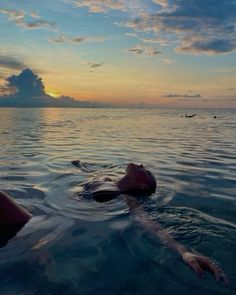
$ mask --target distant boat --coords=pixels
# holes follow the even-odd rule
[[[196,116],[198,114],[189,115],[185,114],[185,118],[192,118]]]

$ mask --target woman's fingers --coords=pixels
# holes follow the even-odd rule
[[[218,282],[222,282],[226,284],[230,283],[229,282],[227,277],[224,273],[221,268],[212,262],[211,261],[209,267],[211,272],[213,273],[215,277]]]
[[[223,283],[228,285],[229,281],[227,277],[219,266],[217,265],[207,257],[199,255],[194,254],[190,252],[186,252],[183,256],[183,260],[190,266],[199,277],[203,277],[204,271],[205,270],[210,271],[218,282],[223,282]]]
[[[183,258],[185,262],[186,263],[190,266],[199,277],[202,277],[203,275],[203,270],[197,261],[197,259],[194,254],[193,254],[189,252],[183,255]]]
[[[227,277],[219,266],[217,265],[208,258],[206,257],[200,257],[199,262],[202,268],[209,270],[215,277],[215,278],[218,282],[222,282],[226,284],[230,283],[229,282]]]
[[[196,260],[192,260],[188,262],[190,263],[189,264],[191,268],[196,272],[199,277],[202,277],[204,273],[202,268],[200,266]]]

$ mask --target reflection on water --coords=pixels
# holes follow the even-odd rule
[[[34,217],[5,248],[0,249],[1,294],[153,294],[158,291],[162,294],[235,294],[235,283],[233,279],[228,288],[218,285],[209,274],[204,280],[199,280],[173,253],[135,224],[124,200],[121,196],[107,203],[99,203],[82,199],[76,201],[73,196],[88,181],[107,176],[115,179],[121,176],[127,163],[131,162],[144,163],[157,177],[158,188],[156,194],[144,205],[151,217],[165,226],[178,241],[218,261],[231,277],[235,277],[236,216],[235,212],[236,156],[235,143],[236,117],[234,111],[198,111],[199,115],[192,119],[180,118],[185,113],[180,110],[80,109],[0,109],[0,189],[9,193],[33,213]],[[86,173],[71,165],[70,160],[78,159],[87,165],[92,172]]]

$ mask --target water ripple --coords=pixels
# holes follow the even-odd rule
[[[211,276],[206,277],[207,282],[199,281],[178,259],[175,255],[146,233],[132,218],[124,198],[121,196],[107,203],[97,203],[93,200],[78,198],[78,193],[86,182],[106,176],[116,179],[120,177],[129,162],[143,163],[156,175],[158,187],[156,193],[146,203],[145,207],[151,218],[161,223],[180,242],[220,262],[228,274],[236,277],[235,268],[231,261],[235,261],[236,231],[235,203],[236,169],[235,132],[236,131],[235,111],[198,111],[199,115],[192,119],[181,118],[182,110],[68,109],[33,109],[29,111],[22,109],[0,109],[1,122],[0,129],[0,181],[1,189],[9,193],[22,205],[32,212],[34,217],[5,248],[0,249],[0,269],[5,270],[3,278],[4,283],[0,290],[13,289],[12,294],[21,294],[13,288],[12,275],[16,284],[28,286],[28,281],[23,278],[16,266],[21,263],[31,282],[37,279],[44,286],[54,294],[62,284],[68,294],[104,294],[110,288],[109,281],[113,282],[114,293],[131,290],[130,294],[154,294],[158,289],[160,294],[186,294],[186,290],[191,290],[192,294],[215,295],[225,294],[233,295],[236,288],[234,282],[227,290],[217,286]],[[92,172],[86,173],[69,164],[74,159],[80,159]],[[96,278],[96,291],[93,283],[88,283]],[[213,121],[213,114],[218,117]],[[178,264],[178,272],[174,271]]]

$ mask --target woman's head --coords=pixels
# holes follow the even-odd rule
[[[144,193],[147,195],[149,195],[155,192],[156,186],[156,180],[154,176],[149,170],[145,169],[143,165],[138,165],[133,163],[129,163],[126,168],[125,172],[124,183],[126,191],[134,191],[140,193]]]

